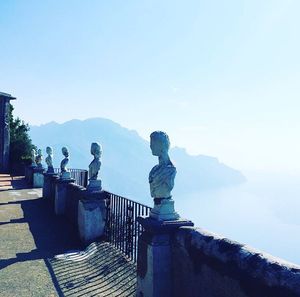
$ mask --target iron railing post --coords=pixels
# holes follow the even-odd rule
[[[139,237],[143,231],[142,227],[137,221],[137,217],[144,214],[148,215],[151,208],[147,206],[129,199],[110,193],[105,191],[106,199],[106,231],[105,233],[106,241],[110,242],[113,245],[128,257],[129,260],[136,262],[137,258],[138,241]]]

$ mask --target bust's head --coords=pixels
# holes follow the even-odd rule
[[[91,154],[98,158],[100,158],[102,153],[102,148],[100,144],[96,142],[95,142],[91,144]]]
[[[42,150],[40,149],[38,149],[37,153],[38,155],[42,155]]]
[[[36,150],[34,149],[31,150],[32,155],[35,155],[36,154]]]
[[[154,156],[160,156],[164,154],[168,153],[169,147],[170,147],[170,143],[168,135],[164,132],[160,131],[154,131],[150,136],[150,147]]]
[[[52,149],[52,148],[48,146],[47,148],[46,146],[46,152],[48,155],[52,155],[53,150]]]
[[[67,147],[63,147],[62,149],[62,153],[65,157],[69,157],[69,152]]]

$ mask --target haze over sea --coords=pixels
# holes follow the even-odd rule
[[[194,221],[195,225],[231,239],[251,246],[255,248],[294,263],[300,264],[300,218],[299,214],[300,204],[300,176],[274,175],[258,174],[248,173],[246,174],[248,181],[238,186],[229,187],[215,190],[204,191],[192,194],[185,197],[175,197],[177,210],[180,210],[181,215]]]

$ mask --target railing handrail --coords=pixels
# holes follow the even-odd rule
[[[83,169],[69,168],[68,169],[70,172],[72,177],[73,178],[75,179],[75,183],[81,186],[85,187],[87,186],[88,174],[88,170]],[[54,172],[57,174],[60,174],[61,172],[60,168],[56,168],[58,167],[54,168]],[[72,174],[73,174],[75,175],[72,176]],[[83,175],[85,176],[82,176]]]
[[[124,199],[133,203],[136,203],[142,206],[150,209],[150,210],[153,208],[149,206],[144,204],[131,199],[125,197],[117,194],[115,194],[106,190],[102,191],[106,194],[110,194],[115,196],[119,196],[117,197]]]
[[[89,171],[85,169],[73,168],[68,168],[69,171],[76,171],[87,172]],[[61,172],[60,168],[58,167],[54,167],[54,171],[55,170],[59,172]]]

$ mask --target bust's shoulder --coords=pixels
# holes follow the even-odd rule
[[[165,169],[169,174],[173,174],[177,172],[176,167],[171,163],[172,164],[168,164]]]
[[[161,165],[157,164],[159,165],[156,165],[151,169],[150,174],[152,174],[158,170],[159,170],[159,169]]]

